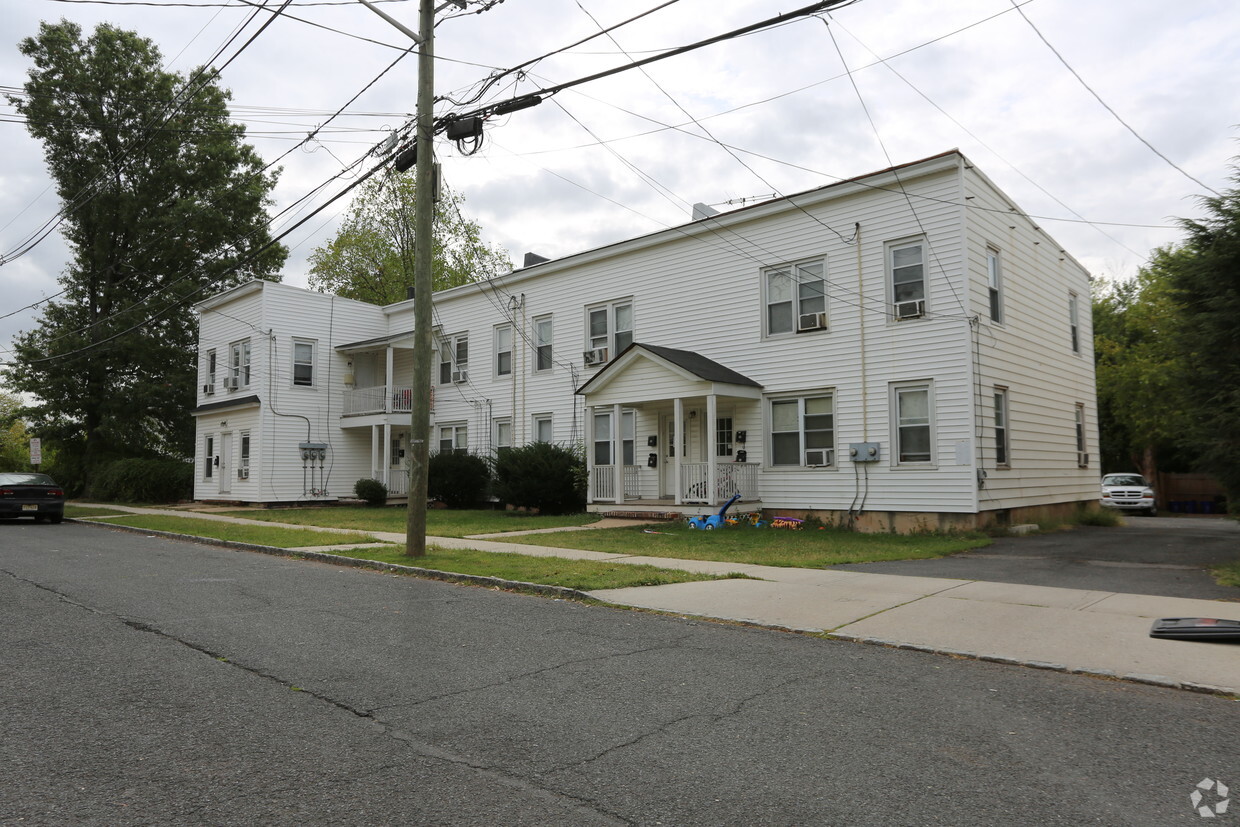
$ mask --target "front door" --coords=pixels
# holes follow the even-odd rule
[[[676,448],[674,440],[674,415],[664,415],[660,417],[660,476],[661,498],[674,499],[676,495],[675,486],[675,458],[678,453],[682,455],[682,462],[701,462],[701,457],[694,459],[700,451],[701,441],[698,434],[700,416],[695,416],[695,411],[685,410],[682,428],[682,445]]]
[[[232,473],[231,469],[232,447],[232,433],[222,433],[220,439],[220,446],[218,458],[218,466],[216,470],[218,474],[218,494],[230,494]]]

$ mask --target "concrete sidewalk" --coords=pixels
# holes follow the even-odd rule
[[[836,638],[1195,690],[1240,695],[1240,644],[1175,641],[1148,637],[1153,620],[1165,617],[1217,617],[1240,619],[1240,603],[925,577],[914,577],[834,570],[816,570],[612,554],[497,541],[491,538],[426,538],[429,544],[447,547],[647,565],[712,574],[741,573],[756,579],[737,579],[594,591],[590,596],[606,603],[805,632],[825,633]],[[271,526],[287,524],[181,511],[105,506],[140,513],[157,513]],[[403,543],[405,535],[370,532],[381,539]]]

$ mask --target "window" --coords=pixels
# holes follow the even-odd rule
[[[501,377],[511,375],[513,370],[513,325],[502,325],[496,327],[494,335],[495,347],[495,360],[494,365],[495,375]]]
[[[765,273],[764,282],[766,309],[766,332],[768,336],[826,327],[825,261],[819,260],[770,270]]]
[[[466,424],[447,424],[439,426],[438,450],[442,453],[451,452],[466,453],[468,449],[468,436]]]
[[[1079,320],[1079,297],[1074,293],[1069,294],[1069,308],[1068,306],[1071,348],[1073,353],[1080,353]]]
[[[771,421],[771,466],[831,466],[835,464],[833,409],[833,398],[830,394],[810,397],[772,400],[770,405]]]
[[[440,384],[449,384],[455,382],[464,382],[467,374],[468,360],[468,334],[458,334],[454,336],[445,337],[441,342],[440,353],[439,380]]]
[[[895,428],[896,464],[932,463],[931,390],[929,385],[920,384],[893,387],[893,406],[895,417]]]
[[[229,377],[236,387],[249,387],[251,378],[251,344],[249,339],[230,344]]]
[[[553,420],[551,414],[535,414],[532,418],[532,429],[534,441],[551,443],[553,440]]]
[[[1085,416],[1085,409],[1083,403],[1077,403],[1075,407],[1075,432],[1078,466],[1082,468],[1088,467],[1089,460],[1086,443]]]
[[[213,393],[216,376],[217,368],[217,355],[216,350],[212,349],[207,352],[206,367],[205,384],[211,388]]]
[[[212,479],[214,466],[214,436],[205,436],[205,464],[204,479]]]
[[[240,452],[239,477],[244,478],[248,478],[250,463],[250,451],[251,439],[249,431],[242,431],[240,437]]]
[[[733,442],[734,438],[733,419],[730,417],[719,417],[716,421],[716,456],[721,457],[731,457],[734,453],[734,447]]]
[[[293,339],[293,386],[313,386],[314,382],[315,354],[316,344],[313,340],[305,340]]]
[[[534,368],[535,372],[550,371],[553,367],[553,351],[552,347],[553,335],[552,317],[547,316],[534,319],[534,347],[535,353]]]
[[[891,282],[891,295],[894,303],[897,317],[906,317],[911,314],[908,308],[899,306],[912,302],[921,302],[923,312],[926,293],[923,241],[896,244],[888,246],[888,265]]]
[[[494,445],[497,451],[503,449],[512,447],[513,428],[511,418],[496,418],[494,421],[493,433]]]
[[[625,301],[588,309],[588,338],[587,345],[589,353],[606,354],[600,359],[594,362],[588,355],[587,364],[594,364],[612,359],[634,341],[633,308],[631,302]]]
[[[1008,402],[1006,389],[996,387],[993,394],[994,410],[994,431],[996,466],[1006,467],[1010,465],[1009,450]]]
[[[636,465],[635,452],[635,411],[622,411],[621,416],[621,433],[622,459],[623,465]]]
[[[595,413],[593,420],[592,432],[593,454],[593,466],[609,466],[613,464],[612,447],[611,412]]]
[[[994,248],[987,248],[987,277],[990,317],[993,322],[1002,324],[1001,267],[999,251]]]

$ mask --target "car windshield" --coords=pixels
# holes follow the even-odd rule
[[[1114,474],[1103,477],[1102,484],[1110,486],[1146,486],[1147,482],[1141,475],[1135,474]]]
[[[51,477],[47,475],[38,473],[4,473],[0,475],[0,485],[45,485],[54,486],[55,484]]]

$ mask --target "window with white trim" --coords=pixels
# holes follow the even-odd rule
[[[446,336],[441,340],[439,352],[439,384],[450,384],[454,382],[463,381],[468,367],[468,334],[457,334],[452,336]]]
[[[612,416],[609,412],[595,412],[593,417],[592,430],[593,466],[611,466],[613,462]]]
[[[494,330],[494,372],[497,377],[511,376],[513,370],[513,350],[514,330],[511,324],[496,326]]]
[[[205,436],[205,468],[203,477],[208,480],[213,478],[214,471],[214,461],[215,455],[214,448],[215,442],[213,434]]]
[[[630,410],[621,412],[621,453],[623,465],[631,466],[636,464],[635,453],[635,412]]]
[[[230,345],[229,377],[237,388],[249,387],[251,379],[251,344],[249,338]]]
[[[987,282],[990,318],[994,323],[1003,324],[1002,289],[1002,282],[1001,263],[999,251],[993,247],[987,247]]]
[[[251,439],[249,430],[240,432],[240,449],[239,476],[248,477],[250,467]]]
[[[933,401],[932,388],[929,382],[892,386],[892,405],[895,452],[895,460],[898,465],[928,464],[933,462],[933,424],[932,409]]]
[[[544,316],[533,319],[534,372],[543,372],[553,370],[553,325],[551,316]]]
[[[716,457],[732,457],[734,453],[734,434],[733,417],[716,417]]]
[[[818,467],[835,465],[834,412],[833,394],[817,394],[812,396],[770,399],[770,465],[775,466],[791,466]]]
[[[630,299],[587,308],[587,353],[595,355],[586,360],[598,364],[613,359],[634,341],[634,328],[633,305]]]
[[[468,451],[468,429],[466,423],[441,424],[438,429],[438,450],[442,453],[454,451],[464,453]]]
[[[1069,293],[1069,300],[1068,311],[1069,321],[1071,349],[1073,353],[1079,354],[1081,352],[1079,328],[1079,296],[1075,293]]]
[[[213,393],[216,379],[217,365],[217,353],[215,349],[210,349],[206,355],[206,372],[204,382],[205,386]]]
[[[1083,403],[1076,403],[1075,408],[1075,432],[1078,466],[1085,469],[1089,464],[1089,457],[1087,451],[1086,434],[1085,407]]]
[[[303,339],[294,339],[292,344],[293,354],[292,372],[293,376],[293,386],[313,386],[315,379],[315,366],[316,344],[315,340]]]
[[[1008,392],[1006,388],[995,387],[993,393],[993,402],[995,457],[995,463],[997,467],[1010,467],[1010,452],[1008,416]]]
[[[923,240],[908,242],[892,243],[887,246],[887,266],[890,293],[896,318],[907,318],[911,316],[924,314],[927,295],[926,285],[925,244]]]
[[[494,418],[493,425],[493,443],[496,451],[512,447],[513,443],[513,426],[511,417]]]
[[[764,272],[763,283],[765,310],[765,331],[768,336],[792,333],[826,328],[826,265],[825,258],[771,269]]]
[[[532,417],[532,429],[533,441],[552,443],[554,435],[552,414],[534,414]]]

